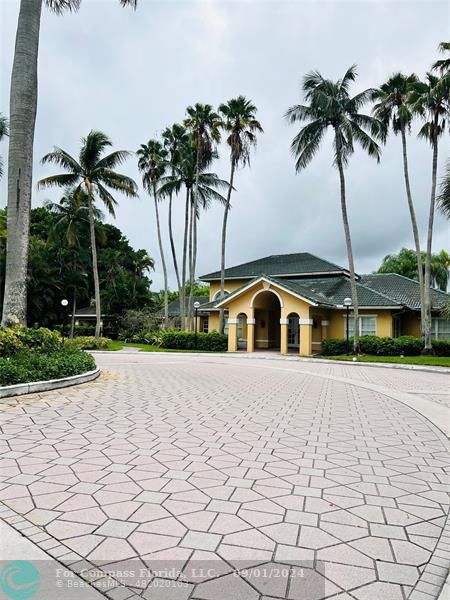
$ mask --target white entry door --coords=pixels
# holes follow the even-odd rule
[[[288,317],[288,347],[299,348],[299,317]]]

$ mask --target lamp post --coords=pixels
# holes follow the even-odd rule
[[[195,349],[197,349],[198,328],[198,320],[197,322],[198,316],[198,310],[200,306],[200,303],[197,301],[193,304],[195,311],[195,340],[194,345],[195,343]]]
[[[349,311],[351,304],[352,306],[352,301],[350,297],[346,297],[343,302],[343,303],[346,308],[346,351],[348,356],[350,354],[349,349]]]
[[[64,298],[64,299],[61,300],[61,306],[63,307],[64,313],[62,329],[63,342],[65,338],[65,333],[67,317],[67,312],[66,312],[68,304],[69,304],[68,300]]]

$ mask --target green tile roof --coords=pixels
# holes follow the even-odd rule
[[[253,279],[255,281],[262,277],[285,289],[294,293],[318,305],[332,307],[338,305],[342,305],[344,298],[351,297],[351,291],[349,278],[343,277],[331,277],[315,278],[293,279],[282,279],[263,274]],[[400,304],[392,299],[381,293],[377,292],[362,284],[357,281],[357,290],[359,303],[360,307],[379,307],[383,308],[391,307],[400,308]],[[253,282],[248,282],[231,293],[226,295],[226,297],[237,294]],[[205,308],[218,305],[219,300],[208,304]]]
[[[414,310],[420,310],[420,291],[418,282],[398,274],[390,273],[376,273],[378,274],[361,275],[361,282],[365,285],[376,291],[383,293],[402,305]],[[432,289],[431,296],[432,308],[438,310],[450,300],[450,295],[440,290]]]
[[[264,273],[270,276],[291,276],[303,274],[304,275],[330,273],[347,273],[348,271],[342,267],[308,253],[296,253],[292,254],[273,255],[225,269],[225,278],[251,278],[260,276]],[[220,279],[220,271],[216,271],[202,276],[200,280],[215,280]]]

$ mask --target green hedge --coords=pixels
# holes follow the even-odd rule
[[[80,350],[76,350],[72,351],[64,350],[55,351],[50,353],[34,352],[24,350],[10,357],[4,357],[0,358],[0,386],[63,378],[83,373],[95,369],[95,362],[92,356]]]
[[[160,346],[167,349],[190,350],[198,349],[203,351],[222,352],[227,350],[228,340],[227,336],[216,332],[206,333],[201,332],[197,333],[197,346],[195,342],[196,336],[194,332],[190,332],[172,331],[168,330],[159,332],[158,337]]]
[[[112,339],[104,337],[95,338],[95,336],[79,336],[72,339],[67,339],[64,343],[64,347],[68,349],[92,350],[107,349]]]
[[[415,356],[420,355],[423,348],[423,339],[411,336],[403,336],[396,338],[372,336],[363,336],[359,338],[360,346],[360,351],[365,354],[384,356],[398,356],[402,354],[406,356]],[[323,339],[321,354],[328,356],[346,354],[347,350],[346,340],[341,338]],[[435,340],[433,343],[433,348],[437,356],[450,356],[450,340]],[[349,339],[350,352],[353,346],[353,337]]]

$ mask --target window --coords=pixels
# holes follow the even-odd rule
[[[224,318],[224,335],[228,335],[229,331],[229,327],[228,318],[226,315]]]
[[[376,316],[360,316],[359,321],[359,336],[372,335],[376,335]],[[352,337],[354,334],[354,318],[349,316],[349,337]],[[345,324],[344,335],[346,335],[346,322]]]
[[[204,317],[202,321],[202,330],[204,333],[208,333],[209,327],[209,319],[208,317]]]
[[[432,318],[431,333],[433,339],[450,339],[450,320],[445,319],[441,318]]]
[[[400,317],[394,317],[393,320],[393,337],[396,338],[401,336],[401,321]]]
[[[238,317],[238,339],[242,339],[243,338],[244,320],[245,317],[241,315],[241,316]]]

